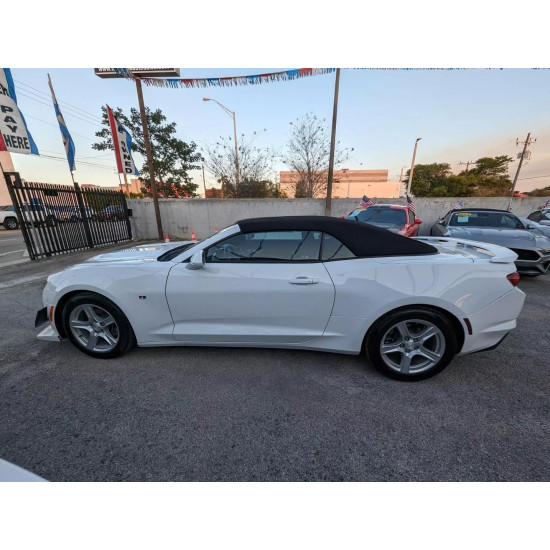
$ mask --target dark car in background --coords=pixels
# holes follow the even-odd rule
[[[547,272],[550,266],[550,239],[542,234],[539,230],[531,228],[512,213],[504,210],[480,209],[465,209],[449,211],[444,217],[440,219],[431,227],[430,235],[444,237],[456,238],[495,244],[511,249],[517,254],[516,267],[522,274],[537,276]]]
[[[125,210],[122,205],[111,205],[101,210],[98,214],[98,219],[106,221],[118,221],[126,219],[126,214]]]
[[[346,217],[347,219],[354,220],[376,226],[404,236],[411,237],[417,236],[422,220],[416,217],[414,213],[405,206],[400,205],[380,204],[376,204],[365,208],[357,208]]]
[[[538,210],[532,213],[526,218],[541,225],[550,226],[550,208],[543,208],[542,210]]]

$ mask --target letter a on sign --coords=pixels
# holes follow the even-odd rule
[[[0,151],[7,151],[11,153],[30,154],[39,154],[37,147],[28,129],[23,115],[17,106],[17,102],[13,80],[10,69],[4,68],[0,70]]]
[[[110,126],[112,134],[113,143],[117,164],[118,172],[128,174],[139,175],[139,172],[136,167],[131,154],[132,143],[132,139],[131,135],[125,127],[116,120],[113,112],[107,104],[107,109]]]

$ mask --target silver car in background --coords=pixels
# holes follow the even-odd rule
[[[476,209],[465,209],[449,211],[444,217],[440,219],[431,227],[429,235],[465,239],[500,245],[513,250],[518,256],[516,267],[521,274],[536,276],[546,273],[550,266],[550,239],[540,231],[523,222],[516,216],[510,212],[504,210],[484,209],[478,208]]]

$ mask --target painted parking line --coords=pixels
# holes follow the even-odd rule
[[[46,279],[49,273],[41,273],[35,275],[21,278],[11,281],[3,283],[0,283],[0,289],[3,289],[18,285],[28,283],[37,280],[42,279]],[[7,264],[3,264],[4,267]]]
[[[22,250],[18,250],[2,253],[0,253],[0,256],[5,256],[11,254],[25,252],[26,250],[24,249],[20,249]]]

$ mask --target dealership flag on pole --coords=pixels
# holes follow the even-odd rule
[[[14,84],[10,69],[4,68],[0,70],[0,151],[7,151],[11,153],[30,154],[38,155],[39,153],[35,143],[27,127],[24,117],[17,105],[17,101]]]
[[[51,92],[56,115],[62,136],[63,143],[66,153],[71,173],[76,169],[75,162],[75,146],[59,108],[55,95],[50,77],[48,73],[48,81]]]
[[[132,145],[132,139],[131,135],[125,127],[117,121],[111,108],[107,105],[107,109],[110,126],[112,133],[113,144],[117,163],[118,172],[126,174],[139,175],[139,172],[136,167],[131,153]]]

